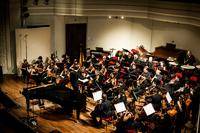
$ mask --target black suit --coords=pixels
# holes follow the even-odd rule
[[[113,116],[114,112],[112,110],[112,105],[110,101],[109,100],[105,100],[100,104],[99,104],[95,107],[94,111],[92,111],[91,115],[94,123],[96,127],[97,126],[101,125],[102,121],[102,118],[105,117],[109,117]],[[96,117],[100,117],[100,121],[98,122],[96,118]]]

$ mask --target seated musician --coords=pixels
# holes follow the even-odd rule
[[[44,75],[43,71],[44,73],[44,67],[43,60],[42,56],[39,56],[35,64],[35,70],[36,74],[35,75],[35,79],[34,79],[36,83],[36,85],[40,85],[42,83],[43,73]]]
[[[67,60],[69,57],[67,54],[63,54],[61,57],[61,62],[64,64],[66,64]]]
[[[90,77],[94,78],[95,74],[95,68],[91,62],[88,68],[86,68],[87,73],[90,75]]]
[[[195,61],[195,57],[192,55],[191,51],[187,51],[187,53],[184,59],[184,65],[195,65],[193,64],[197,61]]]
[[[145,66],[143,71],[145,71],[138,77],[137,82],[137,86],[135,90],[134,90],[136,95],[138,95],[144,92],[146,87],[150,86],[151,85],[150,82],[151,74],[148,70],[148,68],[149,67]]]
[[[29,77],[30,75],[28,71],[29,65],[28,61],[26,60],[28,59],[24,59],[24,61],[21,66],[22,75],[23,79],[24,82],[28,82],[29,81]]]
[[[116,125],[116,131],[114,132],[119,133],[129,133],[127,132],[132,131],[136,133],[138,131],[139,127],[140,126],[141,126],[136,119],[135,115],[131,112],[127,111],[123,113],[119,118]]]
[[[50,83],[55,82],[57,77],[56,78],[57,69],[58,69],[56,64],[53,62],[52,62],[47,66],[46,71],[44,68],[44,71],[42,75],[42,82],[46,84]]]
[[[64,68],[60,74],[58,79],[57,82],[58,80],[57,84],[61,84],[61,85],[63,88],[68,81],[69,81],[70,73],[68,69],[66,64],[64,64]]]
[[[77,60],[78,59],[74,59],[74,61],[72,65],[71,65],[69,69],[71,70],[78,71],[80,68],[80,66]]]
[[[111,102],[111,100],[110,102],[107,98],[107,96],[108,95],[104,94],[102,96],[102,101],[101,103],[96,105],[95,109],[91,112],[92,119],[94,124],[94,126],[99,127],[102,123],[102,118],[105,117],[112,117],[114,115],[113,106]],[[100,117],[100,120],[98,121],[97,122],[97,117]]]
[[[91,56],[88,56],[86,59],[86,67],[89,66],[90,62],[91,63],[93,64],[98,63],[98,61],[94,54],[91,54]]]
[[[161,85],[162,83],[162,79],[163,75],[161,75],[161,71],[158,69],[157,68],[155,76],[152,78],[152,82],[153,82],[157,85]]]
[[[155,91],[151,98],[152,98],[152,103],[155,109],[156,110],[160,110],[161,108],[162,97],[163,99],[162,94],[160,91]]]

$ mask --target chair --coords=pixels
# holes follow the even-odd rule
[[[137,133],[137,131],[135,130],[127,130],[128,133]]]
[[[184,133],[187,133],[185,132],[190,131],[191,132],[193,128],[193,126],[191,122],[192,121],[188,121],[184,126]]]
[[[105,124],[106,128],[106,133],[107,131],[107,129],[108,123],[112,121],[112,117],[102,117],[101,119],[106,122],[106,126]]]

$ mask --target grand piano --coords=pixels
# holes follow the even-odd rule
[[[176,58],[176,61],[181,64],[183,63],[184,59],[185,56],[187,51],[182,49],[177,49],[175,44],[171,43],[166,43],[166,46],[162,46],[156,47],[154,53],[153,51],[153,56],[158,58],[167,59],[169,57]]]
[[[26,88],[23,88],[22,95],[24,95],[26,99],[27,109],[28,111],[30,108],[30,100],[37,99],[45,99],[57,104],[61,105],[66,112],[71,113],[73,108],[73,91],[71,89],[67,88],[61,88],[60,86],[53,83],[51,84],[49,84],[38,86]],[[80,100],[82,104],[80,105],[84,106],[84,103],[82,102],[86,101],[83,99],[85,98],[83,94],[80,94]]]

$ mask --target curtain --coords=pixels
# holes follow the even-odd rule
[[[9,64],[9,59],[10,61],[9,54],[11,53],[7,52],[10,50],[10,38],[9,21],[9,0],[0,0],[0,67],[1,65],[3,69],[3,73],[7,73],[10,65]]]

